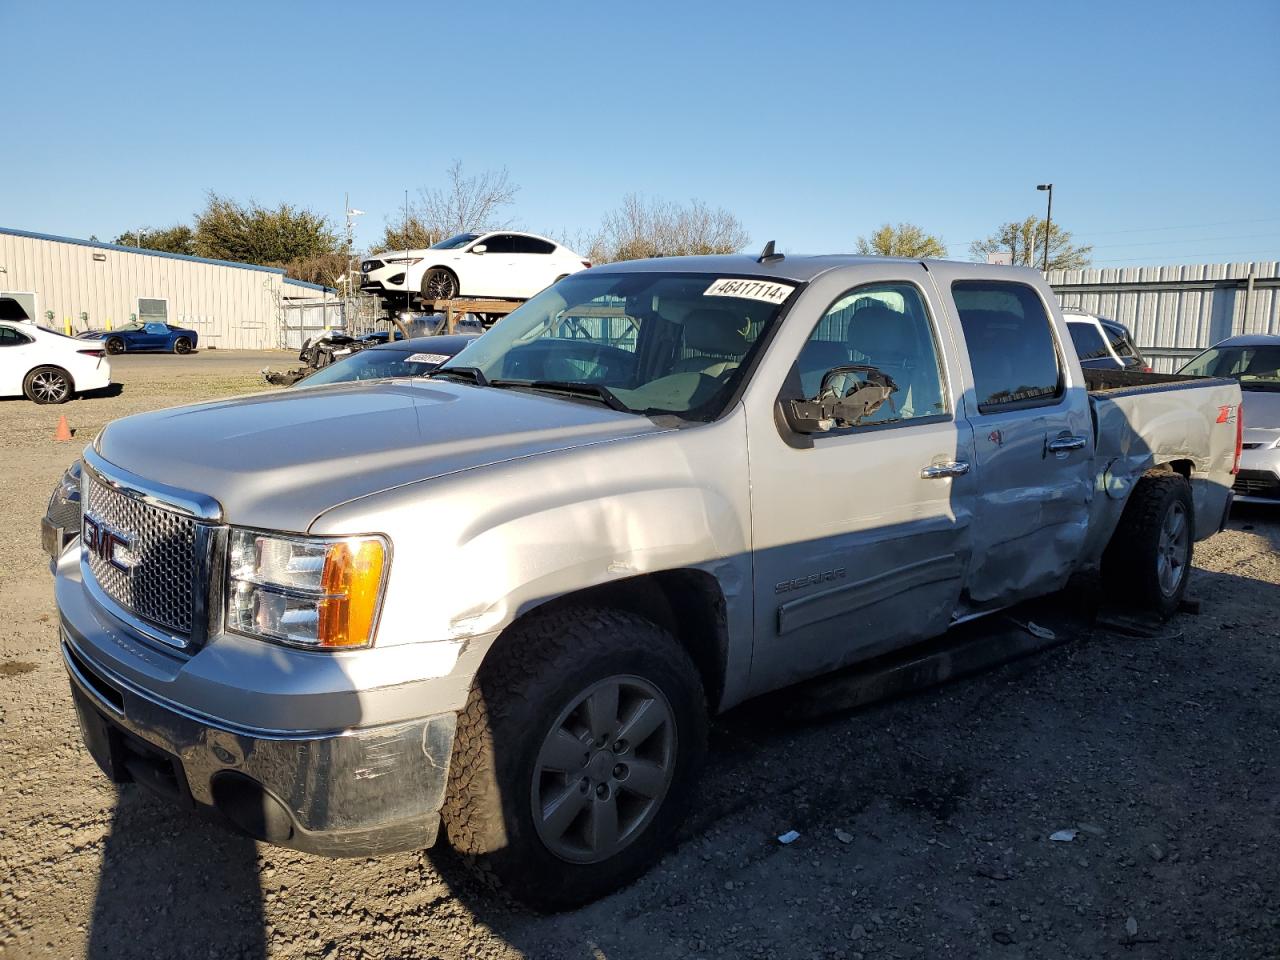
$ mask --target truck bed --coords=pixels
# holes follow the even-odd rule
[[[1124,504],[1135,483],[1147,470],[1164,467],[1186,475],[1192,487],[1197,540],[1209,535],[1221,524],[1232,477],[1240,399],[1238,383],[1230,379],[1084,368],[1083,372],[1094,422],[1097,483],[1085,556],[1089,561],[1099,558],[1118,522]]]

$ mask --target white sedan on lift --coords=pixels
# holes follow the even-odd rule
[[[463,233],[442,241],[426,249],[391,251],[372,256],[361,263],[361,290],[390,300],[418,294],[425,300],[445,300],[460,296],[525,300],[566,276],[591,267],[590,261],[556,242],[533,234],[510,231],[494,231],[485,233]]]
[[[14,300],[0,298],[0,397],[25,397],[38,404],[59,404],[71,399],[76,393],[105,388],[111,384],[110,367],[101,345],[96,347],[38,326],[31,322]]]

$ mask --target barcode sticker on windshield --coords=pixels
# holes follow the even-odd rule
[[[782,304],[794,289],[793,285],[777,282],[735,278],[716,279],[704,292],[704,296],[717,296],[753,299],[775,304]]]
[[[409,356],[404,361],[408,363],[439,364],[450,358],[448,355],[429,353],[416,353]]]

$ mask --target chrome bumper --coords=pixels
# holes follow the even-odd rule
[[[215,809],[241,829],[260,840],[327,856],[364,856],[430,847],[437,837],[457,716],[451,713],[387,725],[322,733],[291,734],[242,728],[196,715],[147,693],[90,659],[63,629],[61,647],[86,745],[104,772],[115,782],[136,782],[182,805]]]

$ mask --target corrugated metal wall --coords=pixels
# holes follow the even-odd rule
[[[201,345],[229,349],[268,349],[282,346],[281,299],[283,289],[298,295],[292,284],[286,288],[282,271],[248,265],[234,266],[188,258],[160,256],[113,246],[27,236],[0,231],[0,290],[36,293],[39,316],[32,318],[44,325],[46,311],[53,311],[53,326],[60,331],[69,317],[75,330],[86,329],[80,314],[87,313],[89,328],[126,324],[138,310],[138,298],[157,298],[167,300],[169,323],[197,330]]]
[[[1152,353],[1156,370],[1168,371],[1181,364],[1176,353],[1202,349],[1230,336],[1248,333],[1280,334],[1280,261],[1265,262],[1053,271],[1047,276],[1064,307],[1113,319],[1129,327],[1140,347]]]

